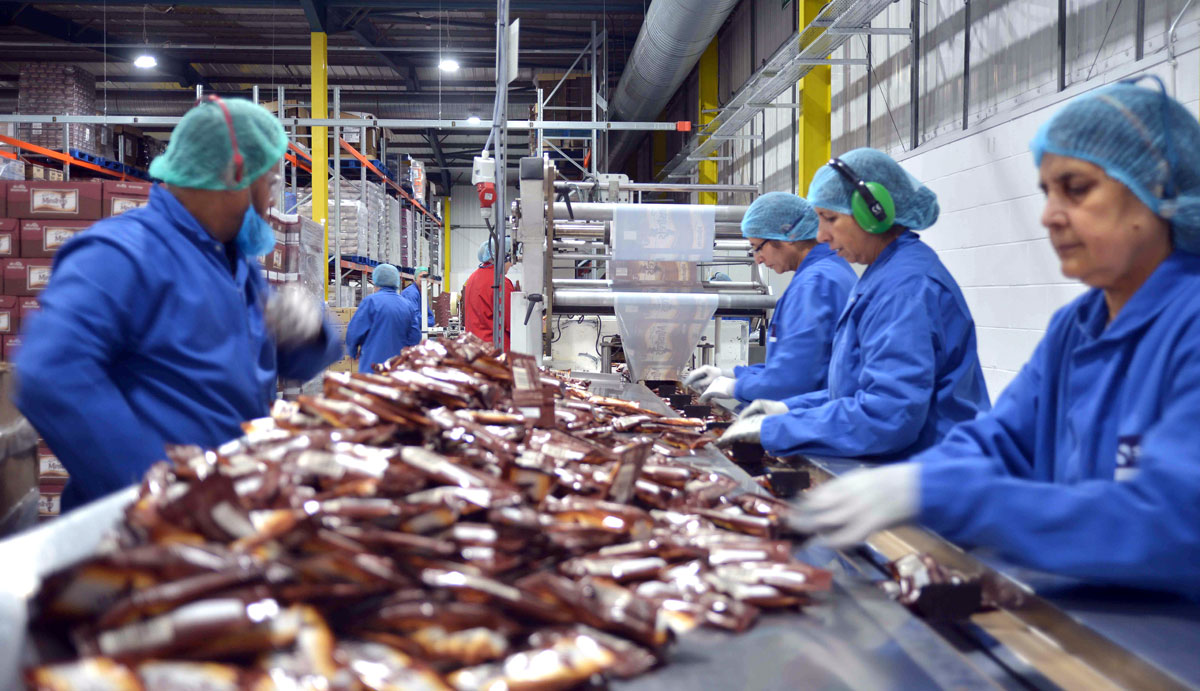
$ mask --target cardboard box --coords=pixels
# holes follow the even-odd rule
[[[0,180],[0,218],[8,217],[7,210],[7,196],[8,188],[10,183],[5,180]]]
[[[24,258],[51,258],[68,241],[76,235],[92,225],[91,221],[22,220],[20,225],[21,233],[20,249]]]
[[[40,310],[40,305],[36,297],[19,297],[17,300],[17,317],[19,325],[27,324],[31,316],[35,313]]]
[[[4,294],[22,297],[36,296],[45,288],[49,281],[51,272],[52,260],[47,258],[23,258],[21,259],[11,259],[5,262],[4,267],[3,282]]]
[[[102,205],[102,186],[99,181],[79,182],[27,182],[10,182],[8,189],[8,211],[10,216],[24,219],[79,220],[92,221],[101,219]]]
[[[121,214],[129,210],[147,205],[152,183],[148,183],[113,181],[104,181],[102,189],[103,200],[102,213],[105,218]]]
[[[22,343],[20,336],[3,336],[0,340],[0,354],[5,362],[9,362],[13,361]]]
[[[0,218],[0,259],[15,258],[20,256],[19,221],[15,219]]]
[[[17,304],[18,298],[14,296],[0,295],[0,336],[13,335],[19,333],[19,314]]]

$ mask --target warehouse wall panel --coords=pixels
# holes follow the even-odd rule
[[[480,245],[489,237],[487,228],[484,223],[475,188],[470,185],[455,185],[451,199],[450,266],[449,291],[459,292],[470,275],[478,266],[477,253]],[[518,190],[513,186],[506,193],[506,199],[510,201],[517,198]]]

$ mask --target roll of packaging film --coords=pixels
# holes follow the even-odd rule
[[[678,380],[718,305],[718,295],[704,292],[699,262],[712,262],[715,230],[715,209],[703,206],[656,204],[637,205],[629,204],[614,208],[610,277],[615,295],[614,310],[632,380]]]

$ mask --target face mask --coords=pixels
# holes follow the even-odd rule
[[[253,204],[250,204],[245,213],[241,227],[236,237],[236,245],[241,252],[248,256],[260,257],[269,253],[274,249],[276,242],[274,231],[270,225],[258,215]]]

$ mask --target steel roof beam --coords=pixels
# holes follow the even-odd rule
[[[431,149],[440,171],[443,188],[448,192],[452,187],[451,176],[446,164],[446,160],[443,154],[436,130],[431,128],[425,130],[425,137]]]

